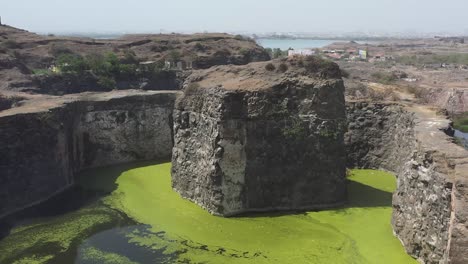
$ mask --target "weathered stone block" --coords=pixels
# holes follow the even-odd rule
[[[343,93],[344,87],[340,78],[328,79],[313,78],[308,74],[290,66],[289,71],[283,74],[265,71],[264,62],[244,67],[219,67],[196,74],[187,82],[184,95],[177,101],[174,116],[174,137],[172,180],[173,188],[185,198],[193,201],[214,214],[227,216],[254,211],[316,209],[335,206],[345,201],[345,153],[343,136],[346,128],[345,106]]]

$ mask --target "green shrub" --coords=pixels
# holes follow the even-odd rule
[[[104,76],[100,76],[98,80],[98,85],[107,89],[111,90],[116,88],[116,83],[115,79],[114,79],[110,77]]]
[[[307,135],[307,131],[303,124],[302,120],[301,119],[297,117],[298,118],[293,118],[290,124],[284,128],[282,130],[283,136],[290,140],[299,139],[299,140],[304,139]]]
[[[120,64],[119,67],[119,72],[118,77],[124,79],[133,79],[136,77],[137,67],[136,65],[132,64]]]
[[[282,51],[282,50],[278,48],[274,48],[272,51],[272,57],[274,58],[278,58],[282,57],[287,56],[288,51]]]
[[[68,48],[61,44],[52,44],[49,49],[49,54],[50,54],[55,57],[59,57],[60,55],[67,54],[74,54],[74,52]]]
[[[181,56],[181,55],[179,51],[174,49],[169,52],[169,59],[174,62],[176,62],[180,60]]]
[[[85,62],[88,69],[92,71],[95,75],[102,76],[107,76],[118,77],[122,74],[128,76],[128,75],[132,69],[134,70],[133,74],[137,73],[136,72],[136,64],[123,64],[119,59],[116,54],[112,53],[106,53],[105,55],[97,54],[93,54],[86,57]]]
[[[245,57],[250,56],[250,50],[245,48],[241,48],[239,51],[240,54]]]
[[[197,51],[204,51],[205,49],[205,48],[201,43],[197,42],[194,47]]]
[[[284,63],[281,63],[278,68],[279,71],[283,73],[287,71],[288,70],[288,66]]]
[[[426,90],[425,89],[418,86],[412,85],[410,85],[406,87],[406,90],[410,93],[412,93],[415,97],[419,99],[423,99],[426,94]]]
[[[371,76],[374,80],[375,81],[379,83],[386,84],[386,85],[394,83],[397,79],[397,78],[394,74],[385,72],[376,72],[371,75]]]
[[[455,129],[457,129],[465,133],[468,133],[468,114],[464,114],[462,115],[458,115],[453,117],[454,124],[453,124]]]
[[[66,54],[61,54],[57,59],[57,66],[60,68],[61,72],[67,73],[71,73],[82,74],[87,70],[89,69],[89,67],[87,63],[84,59],[84,58],[78,55]]]
[[[89,68],[94,74],[99,75],[105,75],[108,73],[108,69],[107,69],[109,65],[106,65],[105,58],[102,54],[91,54],[86,57],[86,61]]]
[[[33,69],[32,72],[35,75],[48,75],[52,72],[48,69]]]
[[[170,44],[166,45],[155,44],[150,47],[150,50],[153,52],[163,52],[173,48]]]
[[[124,57],[121,61],[121,63],[126,64],[138,64],[140,62],[136,55],[136,54],[133,50],[129,49],[125,49],[124,52]]]
[[[277,68],[273,65],[275,64],[269,63],[265,65],[265,69],[268,71],[273,71]]]
[[[239,40],[244,40],[244,37],[243,36],[238,34],[239,35],[236,35],[235,34],[234,39]]]
[[[317,56],[307,56],[302,59],[302,63],[301,63],[303,66],[308,72],[317,74],[322,77],[327,78],[341,78],[342,76],[342,72],[338,65],[335,63]]]

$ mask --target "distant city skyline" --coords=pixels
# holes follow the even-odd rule
[[[15,0],[2,3],[0,13],[3,23],[38,33],[123,33],[195,32],[236,32],[243,33],[292,32],[304,32],[322,34],[338,34],[356,32],[367,34],[391,34],[404,33],[409,35],[414,34],[444,33],[468,35],[468,24],[466,20],[466,10],[468,10],[468,0],[428,0],[424,1],[414,0],[362,0],[358,1],[336,0],[332,2],[303,0],[280,1],[250,0],[225,1],[205,0],[196,1],[184,0],[158,1],[142,0],[138,1],[120,0],[83,0],[74,2],[54,0]]]

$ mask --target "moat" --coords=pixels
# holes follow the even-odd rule
[[[0,61],[0,263],[387,263],[468,264],[468,213],[468,152],[462,147],[465,134],[452,134],[454,128],[463,131],[464,123],[450,120],[447,114],[452,111],[463,111],[464,92],[428,91],[429,99],[449,97],[450,110],[444,102],[424,104],[417,87],[400,89],[402,79],[384,87],[380,77],[373,76],[372,61],[355,64],[370,66],[359,71],[326,59],[330,53],[318,50],[317,56],[278,56],[246,37],[214,33],[188,35],[170,34],[127,36],[111,40],[95,40],[42,36],[7,26],[0,26],[0,40],[5,49]],[[411,73],[392,72],[390,77],[399,79]]]
[[[78,186],[71,197],[63,197],[53,203],[68,207],[68,211],[57,212],[53,215],[32,218],[22,222],[10,230],[10,234],[0,241],[0,263],[310,263],[418,263],[407,254],[397,238],[393,236],[390,222],[392,210],[391,199],[396,183],[394,176],[388,173],[374,170],[353,170],[347,182],[349,203],[343,208],[315,212],[297,212],[261,214],[230,218],[213,216],[193,203],[183,199],[171,189],[170,174],[171,163],[149,164],[141,163],[93,170],[81,174],[78,178]],[[78,197],[84,204],[75,205]],[[42,206],[41,213],[47,212]]]

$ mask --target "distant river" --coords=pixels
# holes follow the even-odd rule
[[[286,50],[290,48],[296,49],[313,48],[320,48],[328,45],[339,40],[326,40],[304,39],[257,39],[257,43],[262,46],[266,48],[279,48],[282,50]]]
[[[352,40],[340,40],[334,39],[336,40],[316,39],[274,39],[262,38],[256,40],[258,44],[266,48],[279,48],[282,50],[286,50],[290,48],[296,49],[315,48],[321,48],[335,42],[347,42]],[[358,41],[357,43],[363,44],[367,43],[371,44],[376,42],[374,41]]]
[[[465,133],[458,130],[455,130],[455,132],[454,136],[459,139],[460,143],[467,149],[468,149],[468,133]]]

